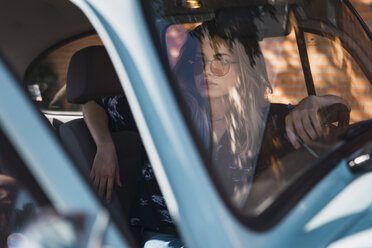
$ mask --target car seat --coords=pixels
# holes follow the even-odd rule
[[[74,54],[71,59],[68,70],[66,86],[66,96],[69,102],[77,104],[81,104],[99,97],[118,95],[122,95],[123,93],[121,85],[108,54],[103,46],[92,46],[81,50]],[[124,187],[115,187],[112,200],[108,207],[118,215],[123,215],[128,218],[132,204],[137,193],[142,161],[142,146],[140,138],[137,133],[128,131],[113,132],[112,137],[116,147],[121,180]],[[89,177],[90,172],[96,152],[96,145],[82,117],[81,118],[61,124],[58,130],[61,140],[67,151],[85,176]]]

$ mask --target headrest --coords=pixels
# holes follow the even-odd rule
[[[105,46],[91,46],[78,51],[72,57],[68,69],[66,87],[66,97],[69,102],[74,103],[81,104],[99,97],[122,95],[123,93],[121,85],[112,63],[104,47]]]

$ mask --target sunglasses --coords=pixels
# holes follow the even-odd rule
[[[201,57],[197,57],[189,63],[193,65],[194,72],[197,76],[198,75],[204,72],[204,68],[209,64],[210,68],[210,71],[216,76],[217,76],[221,77],[225,75],[229,72],[230,66],[231,64],[235,64],[239,63],[235,61],[231,61],[221,58],[215,58],[209,61],[203,60]]]

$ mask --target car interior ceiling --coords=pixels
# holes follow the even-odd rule
[[[47,1],[43,0],[35,0],[31,1],[25,0],[10,1],[2,2],[0,6],[0,28],[1,34],[0,50],[1,54],[12,66],[19,79],[22,78],[27,68],[32,61],[41,54],[48,49],[63,41],[84,33],[91,32],[93,28],[83,13],[72,3],[68,1],[62,0]]]

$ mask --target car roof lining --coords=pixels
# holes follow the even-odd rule
[[[1,36],[0,51],[13,67],[18,77],[22,78],[26,69],[33,60],[40,54],[47,49],[64,40],[93,30],[92,26],[85,16],[75,5],[68,1],[64,0],[35,0],[31,1],[27,0],[4,1],[0,6],[0,26]]]

